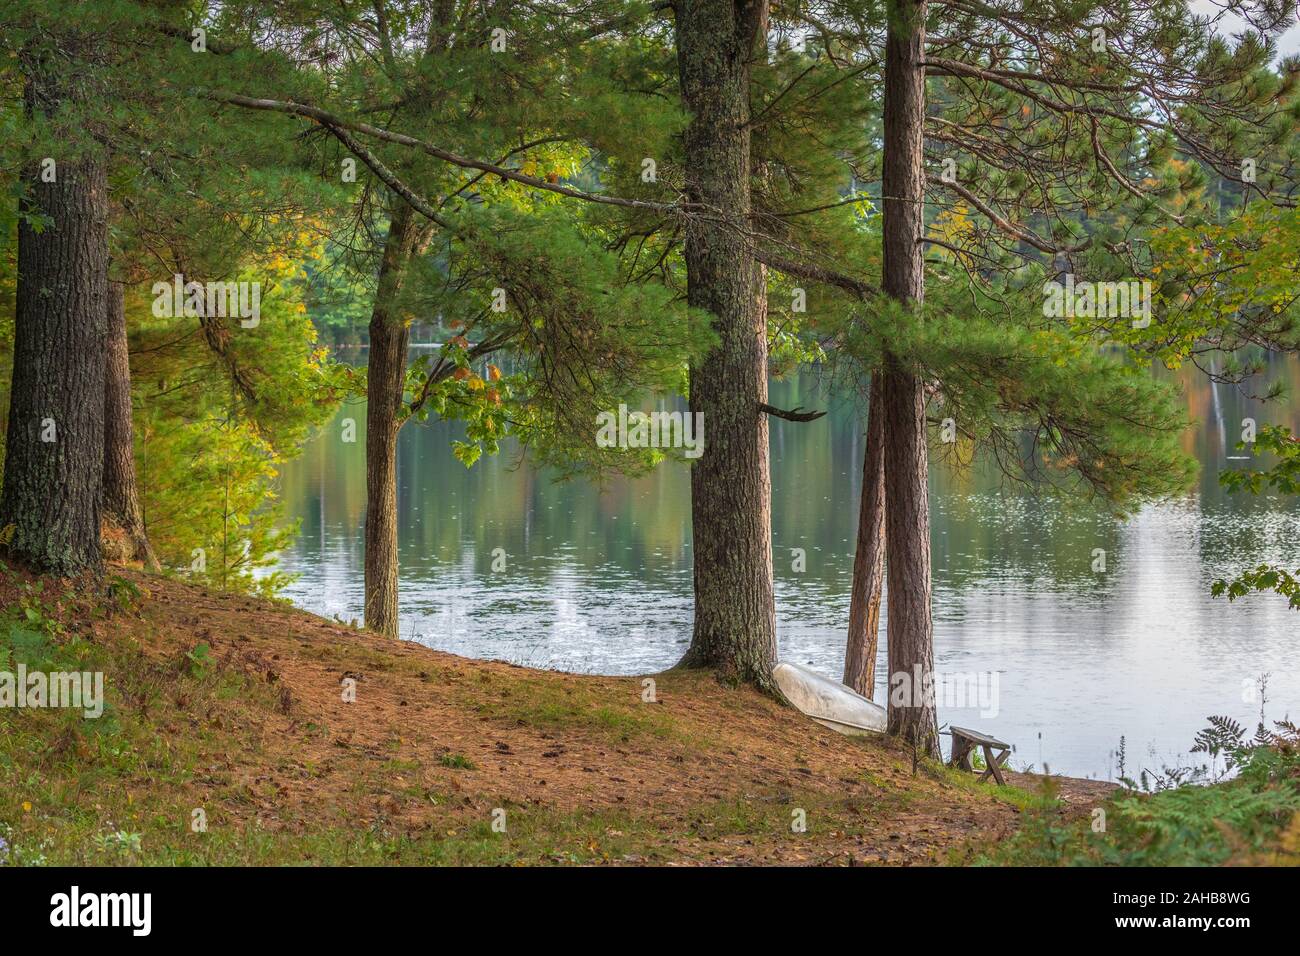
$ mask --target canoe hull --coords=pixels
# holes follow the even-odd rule
[[[778,686],[789,701],[803,713],[833,730],[846,735],[863,735],[884,733],[887,726],[887,713],[885,709],[840,683],[802,665],[782,661],[774,669],[773,674]]]

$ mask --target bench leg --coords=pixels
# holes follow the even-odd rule
[[[1001,772],[1001,768],[1009,757],[1009,751],[1004,751],[995,758],[988,745],[983,745],[983,751],[986,764],[986,768],[979,778],[980,782],[987,779],[991,775],[999,785],[1005,785],[1005,780]]]

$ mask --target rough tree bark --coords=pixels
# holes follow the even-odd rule
[[[423,219],[396,193],[388,192],[390,223],[383,250],[369,329],[366,460],[367,488],[364,570],[364,621],[366,628],[391,637],[399,637],[397,502],[397,439],[406,417],[403,402],[410,328],[400,312],[400,296],[413,259],[423,250],[433,232],[433,225]],[[429,18],[422,62],[432,58],[450,39],[455,5],[439,1]],[[375,4],[379,21],[381,53],[386,66],[394,65],[394,50],[384,3]],[[426,75],[417,70],[413,86],[404,93],[413,107],[426,106],[431,95]]]
[[[366,628],[389,636],[398,637],[398,602],[397,485],[396,456],[398,435],[403,419],[403,395],[407,362],[409,330],[397,304],[411,262],[429,229],[403,201],[393,195],[390,228],[385,241],[370,324],[367,388],[366,483],[367,493],[364,574],[364,619]]]
[[[922,380],[895,356],[886,356],[883,382],[885,495],[888,506],[886,536],[889,607],[887,636],[890,697],[888,731],[911,743],[922,753],[938,755],[937,717],[932,692],[933,652],[927,437],[925,427],[925,394]],[[926,96],[924,58],[926,0],[889,0],[884,90],[883,211],[883,292],[902,303],[919,304],[924,298],[924,270],[922,253],[924,184],[923,135]]]
[[[124,285],[111,280],[108,284],[104,404],[104,439],[102,493],[102,518],[108,538],[126,545],[119,557],[123,560],[142,563],[153,570],[159,570],[159,564],[148,541],[140,507],[135,464],[128,340],[124,306]]]
[[[859,516],[851,592],[849,623],[843,683],[869,699],[874,695],[880,611],[885,570],[885,518],[886,512],[884,466],[884,413],[881,375],[875,374],[871,381]]]
[[[99,160],[80,158],[60,163],[55,156],[54,181],[48,183],[37,166],[27,171],[25,213],[48,220],[38,232],[26,216],[20,218],[13,369],[3,485],[0,495],[0,532],[8,541],[8,554],[34,569],[68,575],[101,569],[100,513],[104,431],[104,379],[107,312],[107,185],[105,168]],[[25,94],[27,109],[52,114],[68,92],[45,63],[29,69]]]
[[[692,641],[681,665],[716,667],[725,679],[746,682],[770,691],[776,650],[770,518],[770,482],[767,420],[759,406],[767,397],[766,300],[759,269],[743,231],[750,211],[750,61],[757,43],[766,33],[767,3],[731,0],[679,0],[674,11],[681,93],[692,118],[684,137],[687,196],[720,212],[720,218],[694,219],[686,229],[685,250],[690,305],[711,311],[719,342],[700,364],[690,370],[690,410],[704,415],[705,448],[691,471],[695,614]]]

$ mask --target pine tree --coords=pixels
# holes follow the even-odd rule
[[[99,540],[100,493],[104,440],[104,356],[108,308],[107,182],[105,161],[100,150],[76,131],[75,118],[81,108],[97,99],[96,89],[102,81],[100,54],[104,37],[65,30],[27,37],[19,54],[27,120],[39,128],[46,156],[29,160],[23,179],[25,193],[18,228],[17,310],[3,489],[0,495],[0,535],[9,554],[36,569],[67,575],[99,570],[101,559]]]
[[[100,535],[126,543],[113,557],[154,563],[142,516],[134,458],[128,331],[122,300],[131,284],[172,278],[171,270],[201,279],[226,269],[255,244],[270,205],[287,217],[286,194],[307,199],[301,188],[274,190],[260,172],[275,167],[247,114],[236,128],[216,116],[219,107],[190,93],[204,84],[211,62],[198,39],[180,41],[168,30],[186,10],[182,3],[91,5],[56,1],[39,6],[7,4],[0,10],[10,67],[24,77],[29,99],[23,121],[6,128],[6,146],[23,159],[30,184],[22,200],[18,285],[23,305],[16,338],[7,455],[5,506],[12,554],[34,566],[67,572],[100,567]],[[228,319],[203,314],[196,318],[206,341],[253,410],[248,367],[241,368]],[[62,489],[52,508],[35,506],[53,488]],[[231,187],[213,202],[211,185],[221,179]],[[167,276],[156,274],[159,262],[170,264]]]
[[[467,465],[498,446],[510,419],[517,435],[546,458],[576,467],[637,466],[643,457],[593,452],[593,411],[649,388],[671,384],[706,332],[698,316],[628,274],[619,274],[614,255],[599,251],[603,226],[583,208],[556,212],[551,198],[580,192],[560,182],[559,168],[577,172],[589,150],[566,145],[604,121],[606,137],[626,128],[609,124],[609,113],[573,100],[571,86],[588,83],[582,70],[563,66],[570,58],[639,22],[647,8],[594,4],[580,19],[506,6],[424,4],[418,17],[381,2],[340,21],[334,5],[302,5],[265,20],[256,8],[225,4],[214,26],[224,48],[289,55],[319,66],[321,83],[289,83],[269,97],[267,77],[255,74],[206,93],[217,102],[304,118],[338,143],[338,158],[359,167],[358,233],[383,236],[370,261],[377,270],[367,375],[366,623],[382,633],[397,633],[396,436],[405,422],[433,414],[464,419],[469,439],[454,450]],[[455,331],[435,360],[406,367],[408,327],[418,313]],[[521,355],[524,370],[505,381],[484,360],[507,348]],[[502,187],[506,182],[542,189],[551,199]],[[371,118],[379,111],[387,115],[382,127]],[[619,99],[606,93],[605,108]]]
[[[1282,203],[1294,170],[1294,64],[1271,68],[1272,46],[1250,34],[1233,49],[1182,4],[1152,0],[1116,10],[1089,3],[930,6],[924,14],[911,3],[812,3],[787,13],[788,20],[816,35],[824,61],[865,97],[885,99],[881,146],[848,157],[854,183],[879,181],[885,231],[880,291],[894,299],[921,301],[922,276],[912,279],[917,252],[904,235],[929,249],[924,269],[941,289],[910,317],[886,309],[836,333],[857,350],[885,392],[870,408],[889,422],[866,447],[865,466],[885,461],[885,521],[876,520],[869,495],[876,482],[864,479],[863,522],[886,535],[891,595],[901,588],[903,621],[890,624],[891,678],[930,671],[933,641],[928,615],[912,611],[928,599],[929,564],[921,536],[890,533],[895,510],[914,527],[926,466],[924,444],[908,441],[919,382],[964,436],[980,440],[1007,469],[1051,482],[1064,470],[1117,502],[1175,490],[1190,470],[1169,445],[1169,430],[1180,427],[1168,397],[1137,384],[1121,364],[1097,360],[1072,342],[1120,341],[1139,353],[1155,354],[1169,327],[1124,316],[1053,318],[1031,307],[1041,284],[1068,274],[1104,282],[1149,278],[1159,271],[1141,235],[1155,226],[1190,232],[1210,210],[1205,183],[1220,178],[1263,200]],[[879,548],[859,557],[846,676],[874,655],[874,634],[866,625]],[[793,112],[833,87],[812,70],[786,92],[772,113]],[[899,85],[930,105],[924,112],[924,152],[914,148],[911,126],[899,123]],[[847,291],[860,276],[859,302],[877,302],[869,257],[858,271],[836,267],[826,279]],[[800,255],[830,261],[846,240],[809,234]],[[1079,365],[1056,372],[1031,358],[1045,348],[1067,348]],[[915,56],[899,56],[897,44],[924,21],[925,42]],[[1024,455],[1017,431],[1052,453],[1048,470]],[[1274,10],[1256,24],[1265,33],[1285,26],[1284,13]],[[927,743],[933,724],[927,717],[905,735]],[[956,308],[969,313],[961,324],[937,320]],[[977,355],[985,362],[981,384],[967,363]],[[1028,372],[1036,392],[1002,370]],[[985,337],[987,326],[999,327],[1003,348]],[[902,372],[902,396],[888,386]],[[1074,408],[1062,400],[1065,389],[1074,389]]]
[[[767,318],[765,278],[739,225],[748,222],[751,213],[750,62],[766,37],[767,4],[729,0],[683,0],[675,5],[675,36],[683,104],[690,113],[683,158],[687,199],[716,213],[687,223],[684,250],[690,304],[711,313],[719,345],[690,371],[691,410],[704,416],[707,444],[691,475],[695,609],[693,636],[682,664],[718,667],[724,675],[767,689],[777,656],[771,549],[771,491],[766,413],[767,383]]]

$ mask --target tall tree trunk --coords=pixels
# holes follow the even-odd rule
[[[724,677],[771,690],[776,651],[771,541],[768,424],[760,406],[767,397],[766,302],[762,276],[743,231],[749,222],[751,169],[749,119],[750,60],[757,40],[766,34],[767,3],[731,0],[680,0],[676,6],[676,39],[682,96],[693,117],[684,138],[688,198],[717,210],[726,221],[696,219],[687,225],[685,245],[689,304],[710,311],[720,343],[690,373],[690,411],[704,414],[705,448],[691,475],[695,613],[692,641],[682,665],[716,667]]]
[[[104,375],[107,296],[107,185],[105,168],[100,161],[85,159],[56,163],[54,182],[46,182],[38,167],[25,175],[28,196],[24,211],[48,221],[38,232],[26,216],[20,218],[18,230],[18,266],[13,369],[3,485],[0,495],[0,534],[8,539],[8,554],[35,569],[68,575],[102,568],[99,540],[104,417]],[[53,114],[66,91],[45,64],[36,64],[29,74],[26,92],[27,108]]]
[[[924,383],[895,356],[886,356],[884,384],[884,451],[888,590],[889,732],[915,745],[920,752],[938,755],[937,718],[933,696],[933,648],[927,446]],[[901,302],[919,304],[924,298],[924,270],[922,253],[924,188],[923,135],[926,97],[924,59],[926,0],[889,0],[884,91],[883,212],[883,292]]]
[[[390,192],[387,197],[390,216],[389,230],[384,245],[369,330],[366,457],[367,491],[364,569],[364,621],[366,628],[391,637],[399,637],[399,579],[397,519],[397,439],[405,417],[402,408],[410,328],[400,311],[400,297],[412,260],[428,242],[434,226],[420,218],[400,196]],[[455,4],[439,1],[428,21],[422,66],[450,40]],[[406,96],[416,112],[431,101],[429,74],[418,69]],[[386,18],[380,25],[383,56],[390,64],[394,55]],[[376,11],[384,17],[384,6],[379,4]]]
[[[884,414],[881,374],[874,374],[871,381],[859,515],[851,593],[848,635],[843,683],[869,699],[874,693],[882,587],[885,575],[885,529]]]
[[[383,252],[369,330],[366,457],[367,496],[365,539],[364,622],[368,629],[393,637],[398,636],[398,596],[397,487],[396,455],[398,432],[403,421],[402,406],[407,360],[409,329],[399,309],[399,297],[413,256],[428,230],[405,203],[393,196],[393,210]]]
[[[124,285],[111,280],[108,284],[105,378],[103,472],[102,487],[102,518],[111,538],[120,536],[126,545],[124,559],[143,563],[152,570],[159,570],[159,564],[148,541],[140,507],[135,468],[129,352],[124,305]]]

